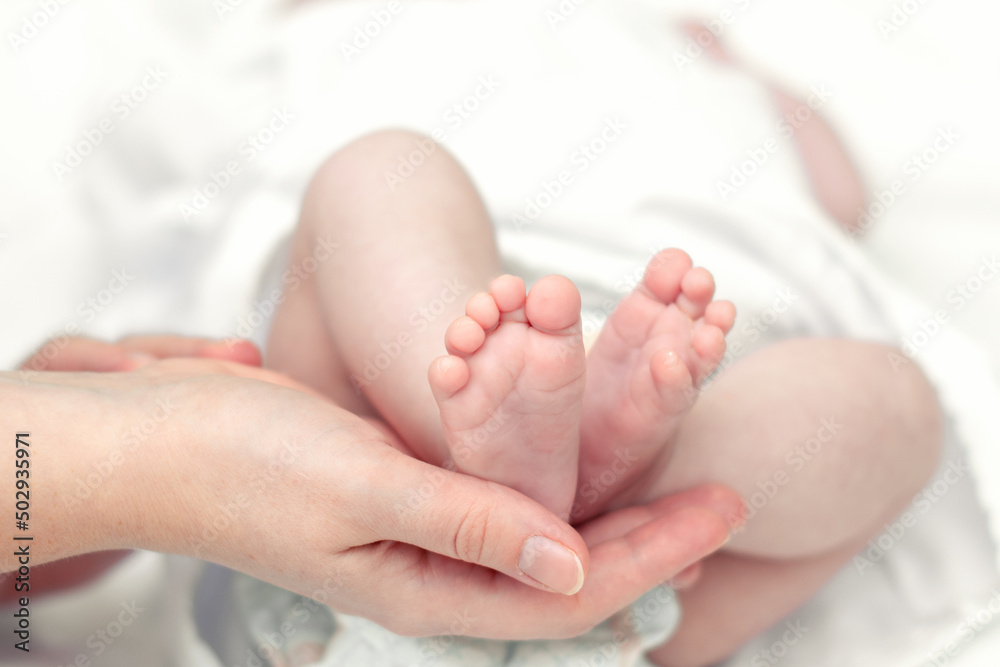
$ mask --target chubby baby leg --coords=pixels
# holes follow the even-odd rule
[[[368,135],[337,151],[319,170],[307,192],[295,237],[290,269],[298,268],[306,277],[287,286],[266,351],[266,363],[316,388],[354,412],[385,419],[420,458],[439,465],[449,458],[438,408],[426,379],[431,361],[445,353],[445,330],[462,313],[469,296],[484,290],[501,271],[491,223],[472,182],[446,150],[427,137],[396,129]],[[318,262],[315,251],[322,244],[333,248],[326,259]]]
[[[451,467],[517,488],[559,514],[568,515],[576,484],[580,410],[584,371],[579,292],[566,278],[546,277],[526,295],[522,280],[502,276],[491,223],[478,193],[458,163],[431,139],[403,131],[386,131],[361,138],[338,152],[322,166],[308,190],[293,244],[292,267],[311,272],[286,290],[267,349],[267,364],[317,388],[348,409],[371,419],[385,419],[408,449],[425,461]],[[332,249],[322,262],[315,255],[319,246]]]
[[[894,367],[890,362],[891,347],[848,340],[806,339],[777,344],[741,360],[707,387],[679,430],[673,458],[639,498],[656,497],[709,480],[730,486],[753,500],[749,520],[722,553],[707,560],[701,582],[680,594],[685,614],[676,637],[650,655],[659,664],[673,667],[715,664],[801,604],[813,594],[916,495],[938,464],[941,444],[941,414],[934,391],[915,364]],[[767,502],[757,502],[764,488]]]

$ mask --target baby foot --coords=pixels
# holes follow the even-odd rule
[[[449,355],[435,360],[429,370],[430,385],[439,406],[445,437],[457,470],[507,485],[542,503],[559,516],[567,518],[576,488],[580,417],[586,368],[581,331],[579,291],[568,279],[560,276],[543,277],[526,296],[523,280],[506,274],[491,282],[490,292],[477,294],[468,301],[465,315],[449,325],[445,340]]]
[[[579,499],[574,508],[574,521],[594,515],[617,491],[628,485],[670,446],[680,423],[693,406],[699,384],[718,366],[725,353],[725,336],[733,326],[736,308],[728,301],[713,301],[714,277],[704,268],[692,268],[691,258],[683,251],[672,249],[659,252],[647,267],[642,283],[616,307],[587,357],[587,380],[581,431],[580,480]]]

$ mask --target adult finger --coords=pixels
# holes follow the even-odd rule
[[[742,498],[733,490],[719,484],[705,484],[692,489],[659,499],[645,506],[636,506],[612,512],[591,520],[577,528],[580,533],[591,548],[610,539],[618,538],[658,516],[687,507],[700,507],[712,511],[727,521],[731,531],[738,530],[745,522],[745,508]]]
[[[71,337],[67,339],[57,339],[49,341],[19,366],[23,370],[69,372],[111,372],[128,370],[133,367],[128,351],[114,344],[83,337]]]
[[[132,370],[149,364],[157,359],[184,357],[217,359],[252,366],[260,366],[261,358],[259,350],[249,341],[234,339],[223,341],[201,338],[163,335],[165,336],[130,336],[114,344],[85,337],[72,337],[48,341],[18,367],[23,370],[69,372],[119,372]]]
[[[177,357],[159,360],[148,369],[150,373],[165,373],[169,372],[196,375],[205,374],[226,375],[256,380],[292,389],[321,399],[326,403],[331,403],[328,399],[313,389],[277,371],[226,360],[213,358],[198,358]]]
[[[138,335],[124,338],[118,343],[126,350],[149,355],[160,359],[178,357],[195,357],[212,358],[255,366],[261,366],[261,354],[253,342],[235,338],[220,340],[205,338],[170,335]]]
[[[363,511],[356,519],[370,529],[373,540],[393,540],[408,543],[445,556],[499,571],[519,581],[539,589],[574,595],[583,585],[589,561],[587,546],[577,532],[547,509],[519,493],[501,485],[435,467],[387,447],[371,464],[372,469],[362,475],[366,482],[358,487],[366,497],[352,504]],[[391,476],[385,474],[386,469],[394,470]]]
[[[618,538],[603,543],[590,550],[590,567],[583,590],[571,597],[522,586],[517,580],[432,554],[423,554],[407,544],[388,552],[377,544],[349,553],[340,562],[350,570],[371,568],[371,560],[378,558],[380,578],[366,587],[366,600],[377,613],[377,621],[404,635],[427,635],[448,632],[447,621],[459,617],[466,620],[460,634],[493,639],[558,639],[578,636],[720,548],[728,538],[728,525],[720,516],[705,508],[687,507],[657,517]],[[388,616],[383,609],[391,607],[395,611]]]

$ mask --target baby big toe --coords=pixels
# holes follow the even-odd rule
[[[525,314],[532,327],[547,333],[560,333],[570,329],[580,323],[581,297],[575,285],[565,276],[552,275],[544,277],[535,284],[527,296],[525,307]]]

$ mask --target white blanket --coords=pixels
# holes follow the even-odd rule
[[[108,339],[137,330],[232,335],[252,309],[257,282],[279,239],[291,229],[307,179],[327,154],[367,130],[400,125],[434,134],[469,168],[500,228],[504,256],[529,272],[565,272],[585,285],[591,320],[599,321],[603,295],[621,293],[655,247],[679,245],[716,273],[721,295],[741,306],[735,337],[760,345],[774,335],[843,335],[896,342],[913,339],[935,308],[923,306],[892,285],[863,253],[842,238],[812,201],[791,143],[776,124],[767,96],[756,84],[688,52],[691,44],[670,27],[680,14],[678,3],[598,0],[540,4],[523,1],[305,4],[292,12],[272,2],[92,2],[63,4],[32,33],[40,3],[15,2],[0,23],[19,36],[0,62],[0,74],[12,89],[0,114],[11,131],[1,179],[6,207],[0,225],[0,274],[11,287],[0,298],[18,326],[6,327],[0,352],[8,368],[46,337],[73,327]],[[952,423],[948,452],[929,490],[936,502],[913,506],[918,523],[867,556],[874,565],[852,564],[816,599],[788,620],[811,629],[782,647],[783,624],[745,649],[732,664],[778,656],[787,665],[924,664],[956,638],[960,657],[969,658],[988,631],[963,619],[984,609],[999,585],[994,540],[1000,533],[997,427],[989,418],[999,399],[985,360],[949,325],[918,350],[916,359],[935,380]],[[739,48],[801,91],[826,84],[834,98],[824,108],[849,134],[876,191],[901,173],[902,161],[883,158],[923,148],[955,108],[989,108],[940,75],[936,107],[916,106],[896,77],[928,67],[919,60],[908,69],[878,50],[878,23],[869,16],[861,39],[861,9],[827,2],[806,17],[791,2],[732,2],[698,10],[714,17],[732,11],[727,29]],[[923,181],[963,182],[968,192],[938,188],[955,199],[989,198],[988,168],[1000,148],[984,113],[961,118],[957,166],[942,161]],[[170,625],[150,625],[105,652],[99,664],[134,664],[129,645],[157,646],[163,664],[212,664],[189,617]],[[846,59],[823,58],[794,35],[817,34],[816,25],[829,27],[831,49],[838,34],[852,36],[860,47]],[[746,184],[722,202],[718,185],[771,139],[777,147]],[[68,663],[78,651],[93,657],[87,625],[46,639]],[[792,308],[758,339],[750,320],[791,290]],[[147,604],[172,611],[190,604],[190,589],[163,585]],[[142,579],[143,568],[188,567],[183,562],[142,555],[113,577]],[[52,600],[37,621],[55,628],[84,608]],[[903,45],[927,28],[930,5],[889,39]],[[119,294],[108,289],[115,269],[135,276]],[[108,604],[107,585],[86,591],[94,610]],[[904,98],[905,114],[862,104],[874,95],[885,106]],[[914,189],[890,214],[924,200],[927,188]],[[880,228],[870,236],[885,257],[893,243]],[[965,205],[966,218],[978,223],[982,209]],[[960,264],[959,279],[975,273],[973,264]],[[975,472],[954,479],[966,460]],[[868,9],[876,19],[891,6]]]

